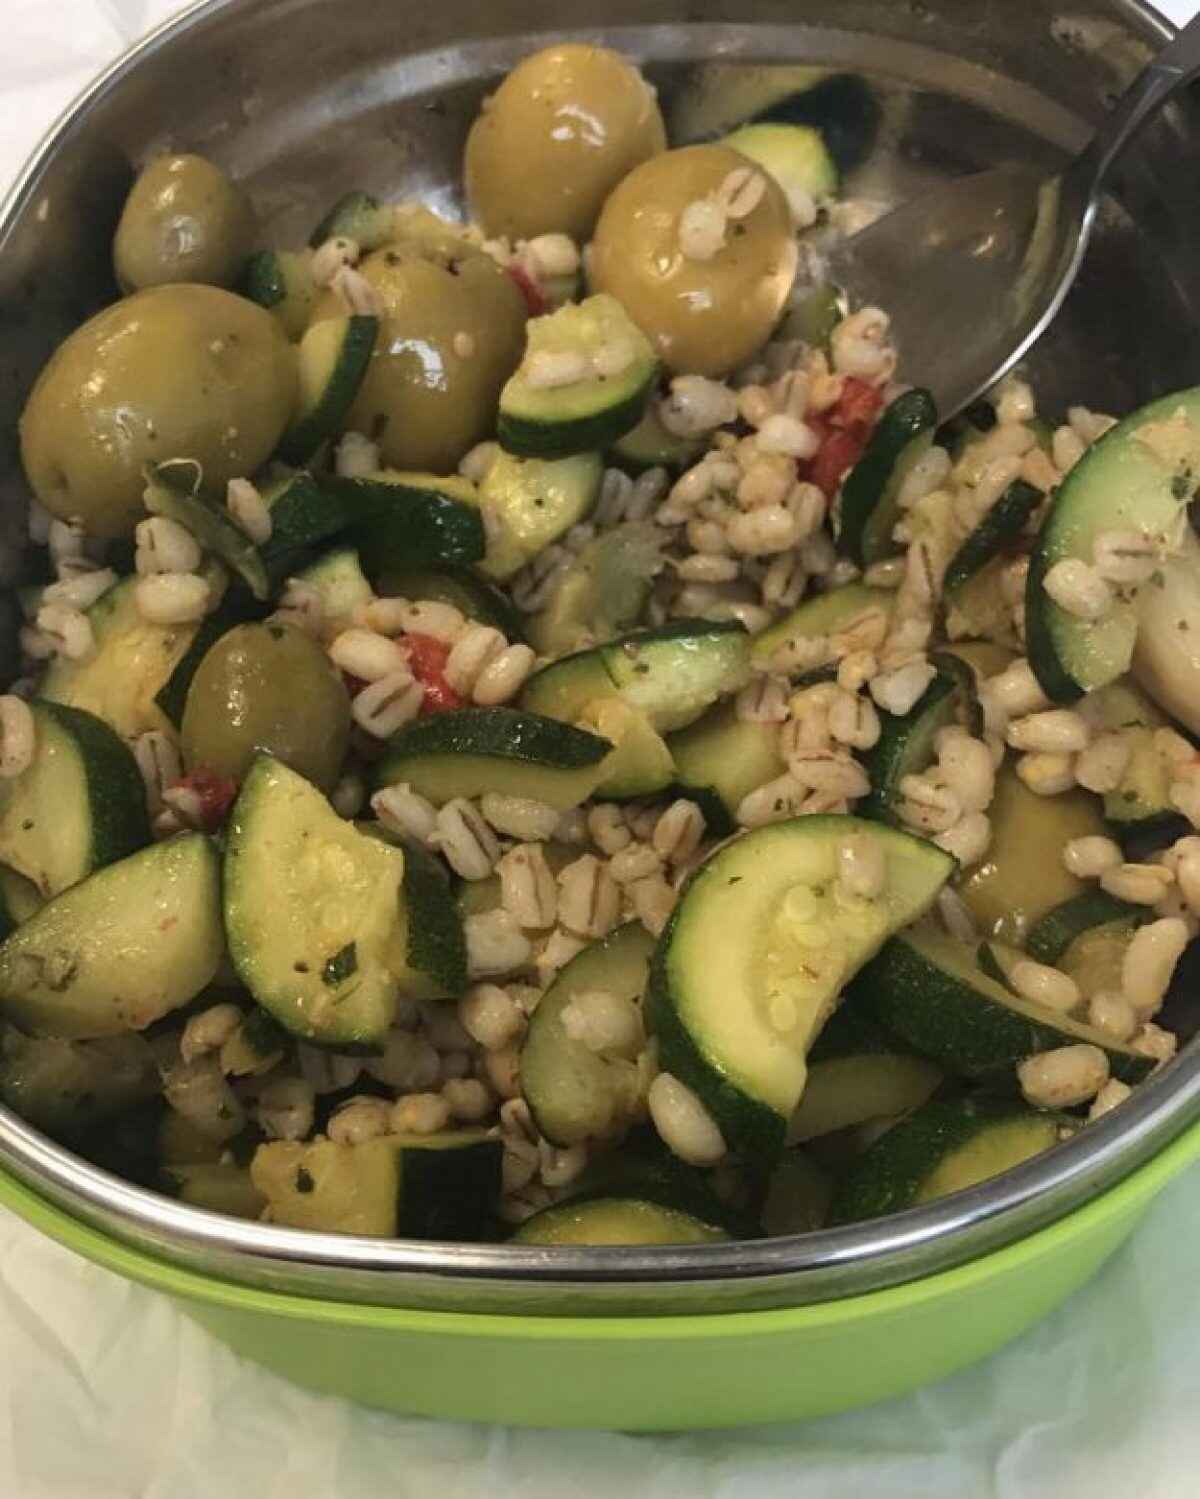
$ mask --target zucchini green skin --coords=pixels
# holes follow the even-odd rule
[[[270,597],[270,581],[258,548],[230,518],[200,493],[202,475],[199,465],[189,460],[171,460],[146,469],[145,507],[152,513],[167,516],[183,525],[205,549],[214,553],[240,576],[255,598],[261,601]]]
[[[863,758],[871,783],[871,790],[859,806],[859,814],[897,826],[903,825],[897,809],[901,799],[900,782],[905,776],[925,770],[934,759],[934,740],[938,731],[957,722],[957,683],[941,673],[935,677],[918,702],[907,715],[898,716],[879,710],[880,736],[876,744]]]
[[[882,120],[882,106],[868,83],[856,73],[839,73],[823,78],[808,88],[793,92],[766,107],[755,116],[755,121],[811,126],[819,130],[826,147],[843,176],[869,154]]]
[[[964,540],[948,564],[943,583],[943,593],[948,598],[991,560],[1005,551],[1023,532],[1030,516],[1044,498],[1041,491],[1021,480],[1015,480],[988,511],[979,524]]]
[[[503,1147],[499,1139],[478,1139],[441,1152],[414,1141],[401,1157],[402,1197],[399,1228],[405,1236],[423,1240],[468,1241],[486,1237],[487,1219],[500,1196]]]
[[[907,1044],[886,1030],[858,1005],[844,1002],[834,1012],[815,1040],[808,1057],[810,1064],[816,1064],[849,1056],[906,1054],[912,1050]]]
[[[44,713],[77,741],[84,766],[93,829],[91,865],[85,874],[130,855],[150,843],[151,835],[146,809],[144,784],[131,752],[108,725],[87,711],[36,699],[38,714]],[[51,816],[60,815],[65,809],[47,809]]]
[[[472,564],[484,558],[485,538],[480,510],[429,484],[396,482],[323,476],[319,485],[325,494],[345,504],[347,523],[355,523],[353,537],[369,574],[388,568],[429,564]]]
[[[511,643],[524,640],[526,631],[525,618],[512,603],[508,595],[464,565],[444,564],[437,567],[393,567],[377,573],[377,589],[381,595],[449,603],[458,608],[466,617],[499,629]]]
[[[593,415],[553,422],[521,415],[501,407],[497,421],[497,437],[502,447],[517,456],[539,458],[563,458],[577,453],[607,448],[640,424],[651,394],[657,385],[659,371],[653,366],[635,391]]]
[[[835,1189],[829,1220],[831,1225],[854,1222],[898,1212],[912,1206],[934,1169],[948,1156],[977,1138],[982,1132],[998,1124],[1010,1124],[1027,1118],[1032,1125],[1044,1120],[1049,1126],[1055,1116],[1040,1116],[1022,1105],[970,1098],[947,1102],[931,1101],[909,1118],[893,1126],[869,1148]]]
[[[1026,580],[1025,605],[1026,648],[1028,659],[1041,688],[1053,703],[1068,704],[1078,701],[1087,690],[1074,680],[1062,663],[1051,631],[1048,610],[1043,607],[1045,576],[1057,558],[1052,558],[1039,544],[1032,553]]]
[[[1087,930],[1116,921],[1126,921],[1147,918],[1147,909],[1124,902],[1096,887],[1054,908],[1033,925],[1024,943],[1028,953],[1039,962],[1054,965],[1080,935]]]
[[[349,317],[333,368],[316,404],[302,414],[280,440],[278,455],[283,462],[298,467],[308,462],[322,445],[338,431],[357,394],[371,361],[379,329],[379,318],[373,315],[356,314]],[[305,357],[304,340],[301,340],[300,359]]]
[[[651,962],[645,1007],[648,1027],[658,1039],[661,1068],[670,1072],[704,1100],[706,1108],[717,1120],[730,1147],[755,1160],[771,1162],[778,1158],[785,1145],[787,1120],[768,1105],[748,1094],[723,1072],[720,1064],[706,1056],[684,1024],[672,1001],[668,965],[671,944],[681,908],[681,901],[666,924]]]
[[[599,763],[613,748],[609,740],[557,720],[510,708],[465,708],[416,720],[388,740],[388,750],[378,770],[384,785],[396,779],[385,770],[392,762],[425,755],[466,754],[514,760],[564,769],[582,768]]]
[[[451,891],[449,879],[441,862],[415,841],[407,840],[403,844],[405,861],[402,888],[407,914],[407,959],[409,967],[429,976],[448,996],[457,997],[465,991],[468,982],[467,953],[461,913]]]
[[[961,974],[947,973],[902,934],[887,941],[878,954],[863,967],[848,987],[847,999],[866,1008],[882,1025],[906,1039],[913,1048],[961,1076],[1001,1081],[1013,1074],[1017,1065],[1031,1055],[1081,1041],[1099,1045],[1107,1054],[1112,1075],[1130,1084],[1140,1081],[1154,1068],[1153,1060],[1109,1041],[1091,1028],[1037,1009],[1004,989],[975,966],[974,955],[967,948],[964,965],[974,970],[968,982]]]
[[[269,310],[283,302],[288,293],[282,267],[277,252],[266,250],[255,253],[248,262],[243,273],[242,294],[259,305]]]
[[[919,442],[930,443],[937,425],[937,410],[929,392],[918,388],[902,394],[884,410],[862,455],[842,485],[837,548],[863,569],[897,551],[891,533],[899,517],[898,492],[901,477],[897,469],[910,445]]]
[[[974,677],[969,667],[957,658],[940,652],[930,658],[938,673],[908,715],[896,716],[880,710],[881,733],[876,745],[863,758],[871,783],[871,790],[859,807],[859,815],[901,826],[897,808],[901,799],[900,784],[905,775],[923,772],[935,758],[934,742],[938,731],[966,719],[970,733],[980,734],[982,725]]]
[[[381,247],[389,239],[392,223],[391,210],[372,195],[362,190],[351,190],[338,199],[313,229],[309,239],[309,247],[315,250],[328,240],[338,236],[354,239],[365,253]]]
[[[608,456],[610,461],[632,475],[637,475],[650,468],[662,466],[674,473],[681,472],[697,460],[703,451],[704,444],[700,439],[678,437],[668,432],[662,425],[653,406],[648,404],[645,413],[637,425],[616,439]]]

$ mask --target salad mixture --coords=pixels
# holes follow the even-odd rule
[[[1187,516],[1200,476],[1200,389],[1171,394],[1119,421],[1078,406],[1047,420],[1023,378],[944,425],[928,392],[904,383],[884,309],[850,308],[822,274],[823,248],[871,212],[839,191],[869,139],[872,101],[859,80],[785,68],[733,129],[671,149],[654,89],[617,53],[564,44],[523,60],[485,103],[465,146],[466,224],[352,190],[298,248],[258,250],[244,193],[211,162],[186,154],[149,161],[131,190],[113,245],[121,296],[62,343],[32,390],[20,426],[37,582],[21,590],[23,673],[0,703],[0,1098],[90,1160],[203,1208],[297,1227],[384,1236],[560,1243],[686,1242],[793,1232],[885,1214],[962,1189],[1051,1147],[1122,1104],[1178,1045],[1162,1011],[1175,968],[1200,925],[1200,553]]]

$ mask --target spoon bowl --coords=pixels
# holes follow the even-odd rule
[[[1058,313],[1083,260],[1109,169],[1128,142],[1174,92],[1200,74],[1200,19],[1197,15],[1133,81],[1089,143],[1061,175],[1051,176],[1016,163],[962,177],[904,204],[836,246],[828,256],[830,277],[849,292],[853,304],[886,306],[907,375],[932,393],[942,418],[953,416],[992,386],[1022,358]]]

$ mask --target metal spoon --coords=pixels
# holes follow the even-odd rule
[[[962,409],[1011,369],[1049,325],[1073,283],[1088,242],[1108,170],[1125,145],[1172,93],[1200,73],[1200,19],[1197,15],[1134,80],[1083,151],[1059,176],[1049,178],[1029,168],[1011,165],[957,179],[900,207],[833,249],[829,257],[831,278],[847,289],[855,305],[875,303],[888,310],[906,377],[931,390],[943,419]]]

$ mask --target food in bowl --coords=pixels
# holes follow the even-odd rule
[[[1197,558],[1186,512],[1200,473],[1200,397],[1185,390],[1117,421],[1076,406],[1052,426],[1018,377],[948,424],[925,391],[902,383],[884,309],[850,308],[822,275],[822,244],[860,212],[837,195],[868,129],[846,128],[855,90],[813,74],[717,139],[668,145],[653,91],[629,61],[601,48],[555,47],[515,68],[471,132],[464,171],[474,223],[349,191],[302,248],[250,251],[249,208],[216,166],[190,156],[150,162],[130,195],[113,254],[124,296],[66,339],[31,392],[19,433],[47,581],[23,589],[22,678],[0,701],[0,1097],[90,1159],[204,1208],[304,1228],[373,1235],[540,1243],[697,1243],[876,1217],[959,1190],[1053,1146],[1119,1105],[1177,1046],[1161,1012],[1174,969],[1200,924]]]

